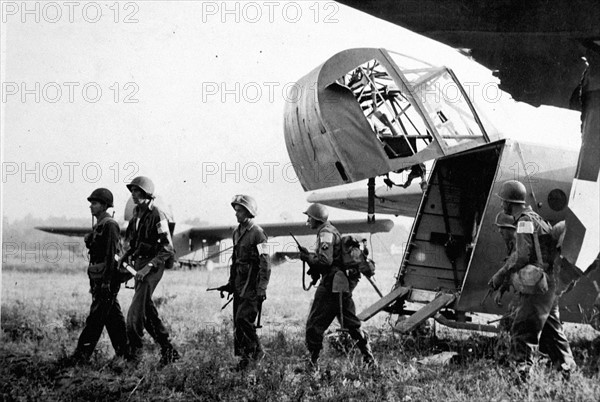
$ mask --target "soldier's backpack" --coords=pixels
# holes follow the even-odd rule
[[[545,294],[549,288],[549,280],[547,272],[548,264],[543,262],[543,256],[540,236],[533,229],[533,225],[529,224],[529,231],[533,236],[536,261],[526,265],[511,275],[511,281],[514,289],[523,294]],[[543,239],[544,249],[546,253],[545,255],[550,256],[555,253],[556,246],[556,242],[551,235],[543,234]],[[521,230],[521,224],[526,224],[531,222],[521,222],[518,230]]]
[[[342,251],[342,264],[344,270],[350,279],[359,279],[361,274],[369,278],[373,276],[375,272],[375,265],[373,261],[367,257],[360,247],[360,241],[352,235],[346,235],[341,237]]]

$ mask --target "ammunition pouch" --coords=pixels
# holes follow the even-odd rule
[[[133,275],[123,267],[119,267],[118,270],[117,276],[119,284],[120,283],[124,283],[128,281],[133,278]]]
[[[106,270],[106,264],[107,263],[103,262],[102,263],[90,264],[88,267],[88,277],[92,280],[100,280],[103,278],[105,270]]]
[[[142,242],[140,242],[137,246],[134,253],[132,255],[133,259],[138,258],[145,258],[152,257],[156,254],[156,250],[154,246],[148,243]]]
[[[340,270],[345,273],[345,274],[349,280],[354,281],[359,281],[361,272],[359,271],[358,267],[354,266],[352,267],[345,267],[341,269]]]
[[[526,266],[511,274],[511,282],[515,290],[523,294],[544,294],[549,290],[548,275],[544,269],[536,265],[528,264]]]

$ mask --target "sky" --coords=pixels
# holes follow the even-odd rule
[[[96,187],[107,187],[115,193],[116,217],[120,219],[128,194],[125,184],[138,174],[152,177],[158,193],[170,205],[177,221],[196,218],[215,224],[235,224],[230,202],[233,194],[248,193],[258,200],[260,222],[302,221],[307,199],[290,165],[283,134],[283,111],[291,85],[337,52],[353,47],[383,47],[436,64],[452,67],[462,81],[484,85],[497,82],[490,72],[452,49],[404,29],[330,1],[258,2],[135,1],[131,2],[13,2],[2,2],[1,62],[2,78],[1,142],[2,164],[2,215],[13,221],[29,214],[43,218],[48,216],[89,217],[87,197]],[[476,90],[474,99],[504,136],[577,148],[579,144],[579,114],[548,107],[535,108],[513,102],[505,92],[491,102]],[[358,217],[347,212],[335,211],[336,217]]]

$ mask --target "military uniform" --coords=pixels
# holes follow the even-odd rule
[[[508,239],[504,238],[505,242],[506,254],[503,265],[496,273],[489,283],[495,290],[499,289],[500,293],[494,302],[501,306],[500,301],[504,293],[508,291],[510,287],[510,277],[508,269],[510,263],[509,259],[515,249],[516,243],[515,237]],[[507,308],[507,314],[500,320],[499,325],[502,330],[509,331],[512,326],[513,321],[513,317],[517,308],[517,303],[516,298],[513,298]],[[499,282],[497,287],[496,285],[495,281]]]
[[[541,352],[548,354],[554,365],[562,369],[569,370],[575,366],[569,343],[563,331],[562,324],[559,317],[558,300],[555,290],[556,283],[553,271],[553,263],[556,252],[556,246],[551,234],[552,227],[528,206],[522,213],[516,217],[517,230],[515,251],[509,258],[507,265],[508,272],[514,273],[528,264],[535,264],[537,260],[533,234],[537,233],[541,248],[542,258],[548,278],[548,291],[543,294],[519,294],[518,304],[511,331],[511,357],[518,363],[522,363],[527,366],[531,366],[533,353],[538,345]]]
[[[308,253],[306,261],[310,266],[311,272],[316,272],[321,275],[321,280],[312,303],[306,325],[306,343],[311,356],[311,361],[316,364],[322,345],[324,333],[330,325],[335,317],[339,315],[339,294],[332,292],[333,281],[336,273],[342,269],[342,248],[340,232],[327,220],[318,228],[317,237],[317,246],[315,252]],[[358,277],[353,276],[348,278],[350,291],[342,294],[342,310],[344,327],[348,330],[351,337],[357,341],[357,346],[361,351],[368,362],[374,361],[368,339],[368,334],[360,328],[362,324],[356,315],[355,305],[351,295],[358,282]]]
[[[230,275],[227,287],[233,292],[234,342],[235,356],[241,356],[246,363],[249,358],[256,358],[262,353],[262,348],[256,332],[255,324],[260,304],[265,296],[271,272],[268,252],[266,244],[268,239],[262,228],[250,220],[238,226],[233,233],[233,239],[234,245]]]
[[[105,212],[98,217],[98,223],[93,227],[93,232],[85,237],[86,245],[89,250],[90,266],[104,263],[104,269],[92,275],[90,271],[90,288],[92,296],[92,302],[89,315],[86,320],[85,326],[80,336],[74,356],[76,358],[87,360],[92,354],[105,326],[117,356],[124,356],[127,349],[127,342],[125,322],[117,297],[120,286],[119,275],[114,257],[118,252],[120,229],[117,223]]]
[[[131,353],[134,358],[141,352],[144,328],[161,347],[163,356],[174,351],[170,341],[168,332],[158,315],[158,312],[152,300],[152,295],[166,268],[172,267],[174,260],[174,253],[166,215],[161,211],[150,201],[146,207],[136,206],[133,217],[130,221],[126,233],[126,239],[129,244],[129,248],[124,257],[131,259],[134,269],[138,271],[152,263],[152,268],[142,281],[135,280],[135,292],[127,316],[127,332]]]

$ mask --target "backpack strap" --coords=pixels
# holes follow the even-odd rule
[[[111,221],[117,224],[118,227],[118,223],[109,215],[108,215],[106,216],[96,223],[95,227],[101,226],[102,225],[106,223]]]
[[[543,262],[540,244],[539,239],[537,232],[534,232],[533,235],[534,245],[536,254],[537,262],[541,268],[543,266]]]

